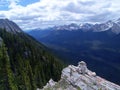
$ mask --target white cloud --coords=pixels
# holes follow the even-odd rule
[[[24,29],[33,28],[47,27],[48,26],[60,24],[64,24],[74,22],[102,22],[111,19],[118,18],[120,15],[120,10],[119,6],[120,0],[41,0],[38,2],[30,4],[26,6],[23,6],[19,4],[19,0],[6,0],[6,2],[9,2],[8,10],[6,11],[0,11],[0,17],[2,18],[4,17],[12,20],[16,22],[21,27]]]

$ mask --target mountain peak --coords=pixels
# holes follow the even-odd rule
[[[95,23],[97,24],[89,23],[79,23],[81,24],[72,23],[67,25],[63,25],[57,26],[52,27],[53,30],[65,30],[72,31],[76,30],[89,31],[97,32],[101,32],[109,30],[111,30],[113,33],[118,34],[120,33],[120,18],[116,20],[108,20],[107,22],[101,23]]]
[[[14,33],[18,33],[22,32],[22,31],[18,25],[12,21],[11,21],[8,19],[0,19],[0,27],[1,29],[5,29],[6,31]]]
[[[82,61],[78,63],[78,66],[70,65],[68,67],[64,68],[62,72],[61,79],[59,82],[54,82],[51,78],[50,80],[44,88],[43,90],[49,89],[52,90],[80,90],[78,89],[83,90],[120,90],[120,86],[117,85],[102,78],[96,75],[96,73],[91,71],[87,68],[87,64],[83,61]]]

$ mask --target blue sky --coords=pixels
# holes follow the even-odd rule
[[[29,4],[30,4],[40,1],[38,0],[21,0],[19,3],[20,5],[25,6]]]
[[[40,1],[38,0],[0,0],[0,10],[9,10],[9,6],[11,2],[11,1],[15,1],[16,2],[20,5],[22,6],[26,6],[33,3],[38,2]]]
[[[0,18],[7,18],[14,21],[15,22],[24,30],[36,28],[43,28],[52,26],[57,25],[67,24],[72,23],[87,23],[85,22],[97,23],[106,22],[104,21],[120,18],[120,0],[0,0]]]

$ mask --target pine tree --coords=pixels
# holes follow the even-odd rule
[[[7,53],[7,50],[4,43],[2,42],[1,46],[0,47],[0,76],[1,74],[0,79],[0,84],[1,82],[0,86],[1,90],[3,89],[4,90],[18,90],[18,88],[17,87],[14,78],[15,80],[13,73],[11,69],[10,61]]]
[[[3,43],[1,50],[0,48],[0,90],[1,88],[1,87],[8,88],[2,90],[36,90],[36,88],[40,88],[44,86],[49,80],[51,78],[55,79],[53,80],[58,80],[60,79],[61,71],[63,67],[63,64],[56,58],[47,51],[46,47],[39,43],[31,37],[28,35],[24,33],[19,33],[15,34],[8,32],[5,30],[0,30],[0,38],[1,36],[4,41],[4,45]],[[7,49],[5,47],[6,45]]]

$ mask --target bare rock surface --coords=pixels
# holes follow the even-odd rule
[[[19,26],[15,23],[7,19],[0,19],[0,29],[4,29],[9,32],[15,33],[19,33],[22,32],[22,31]]]
[[[46,85],[43,89],[37,89],[40,90],[120,90],[120,86],[106,80],[96,75],[96,73],[89,70],[87,67],[86,63],[83,61],[82,61],[78,63],[78,66],[70,65],[67,67],[63,69],[61,77],[61,80],[57,82],[55,82],[51,79]]]

